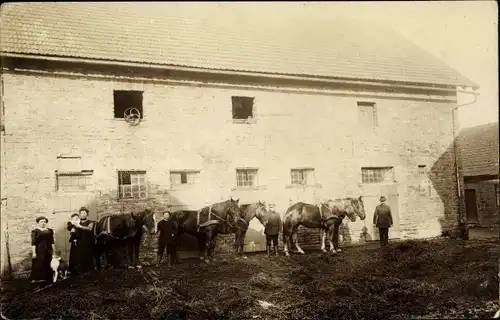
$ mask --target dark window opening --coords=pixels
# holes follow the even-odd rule
[[[114,118],[125,118],[125,112],[130,108],[134,108],[138,110],[140,114],[140,119],[144,118],[143,117],[143,91],[130,91],[114,90],[113,94],[114,100]]]
[[[241,97],[233,96],[232,99],[232,115],[233,119],[239,120],[243,120],[253,118],[253,114],[254,98],[248,97]]]

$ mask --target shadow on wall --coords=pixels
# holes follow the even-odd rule
[[[442,217],[439,217],[439,221],[442,234],[448,232],[454,228],[457,223],[459,204],[459,200],[457,192],[456,172],[455,159],[454,145],[453,143],[448,146],[446,150],[437,160],[432,166],[429,173],[429,179],[434,189],[437,193],[444,207],[444,213]]]

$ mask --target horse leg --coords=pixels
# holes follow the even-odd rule
[[[340,220],[340,222],[335,224],[334,231],[333,243],[334,245],[334,251],[335,249],[337,253],[340,253],[342,251],[339,247],[339,233],[341,222]]]
[[[298,242],[298,236],[297,232],[298,226],[294,228],[292,232],[292,237],[294,241],[294,243],[297,249],[300,254],[305,254],[305,253],[300,246]]]
[[[284,252],[286,257],[290,257],[289,250],[291,243],[291,234],[287,231],[289,230],[283,230],[283,236]]]
[[[235,233],[235,241],[234,246],[235,254],[235,258],[239,258],[238,257],[240,254],[240,237],[241,233],[238,229]]]
[[[291,236],[289,232],[289,227],[290,227],[287,222],[288,221],[284,221],[283,225],[282,238],[283,236],[284,253],[286,257],[289,257],[290,256],[289,251],[289,249],[291,241]]]
[[[143,267],[142,266],[140,263],[139,258],[140,254],[141,238],[137,239],[134,244],[135,262],[135,267],[139,269]]]
[[[196,237],[197,237],[197,243],[198,247],[199,255],[200,260],[205,260],[206,246],[206,234],[204,233],[198,233]]]
[[[330,251],[331,253],[335,253],[338,252],[334,249],[336,249],[335,243],[337,243],[337,248],[338,246],[338,236],[339,227],[336,222],[335,222],[331,228],[334,228],[329,230],[329,237]]]
[[[127,242],[127,246],[129,259],[129,263],[128,268],[130,269],[134,268],[135,264],[135,253],[134,251],[135,247],[133,242],[134,241],[129,239]]]
[[[247,256],[245,255],[244,248],[244,244],[246,235],[246,231],[245,230],[242,234],[240,238],[239,244],[239,248],[240,254],[241,254],[243,259],[247,259]]]
[[[326,250],[325,240],[326,236],[326,230],[322,228],[320,229],[321,239],[321,249],[323,253],[324,253],[328,252]]]
[[[214,232],[211,230],[210,229],[207,233],[206,240],[206,249],[207,257],[206,262],[208,263],[212,261],[213,259],[213,254],[212,250],[214,239]]]

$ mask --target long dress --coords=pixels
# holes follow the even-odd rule
[[[91,271],[95,269],[94,259],[95,241],[93,230],[86,230],[78,228],[77,229],[80,234],[79,238],[77,241],[76,245],[72,245],[70,253],[70,257],[73,259],[72,263],[74,266],[74,271],[73,275],[85,273]],[[88,226],[94,221],[90,220],[81,220],[80,223],[83,226]]]
[[[32,246],[35,246],[36,257],[32,261],[31,278],[32,282],[45,282],[52,283],[53,279],[52,272],[50,265],[52,257],[52,245],[54,242],[54,233],[52,229],[48,228],[43,230],[36,228],[31,232],[31,242]]]
[[[70,244],[69,265],[68,264],[70,273],[72,276],[78,274],[78,257],[77,259],[78,253],[78,249],[77,248],[80,243],[79,243],[81,238],[82,230],[73,226],[71,222],[68,222],[67,227],[68,231],[70,231],[70,237],[69,241],[71,245]]]

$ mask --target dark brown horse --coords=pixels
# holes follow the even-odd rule
[[[126,244],[129,258],[129,268],[135,267],[140,268],[139,261],[139,254],[143,231],[144,230],[148,231],[150,235],[156,233],[157,224],[155,215],[153,211],[149,209],[144,210],[136,213],[109,215],[102,217],[97,224],[95,228],[96,242],[96,264],[98,269],[102,269],[101,258],[102,254],[105,253],[107,265],[111,263],[111,251]]]
[[[203,261],[206,253],[207,258],[206,262],[213,260],[213,254],[218,234],[221,233],[231,233],[240,214],[239,199],[235,200],[231,199],[205,207],[197,211],[191,210],[179,210],[172,213],[170,219],[175,219],[179,227],[177,233],[177,238],[185,232],[196,237],[198,241],[198,245],[200,257]]]
[[[266,206],[264,202],[258,201],[257,203],[247,204],[242,204],[240,207],[241,211],[241,215],[238,219],[235,226],[232,231],[235,233],[235,254],[247,258],[244,254],[244,244],[246,233],[248,229],[250,221],[255,217],[259,220],[261,224],[265,226],[267,222],[267,217],[266,219],[267,211]]]
[[[285,255],[289,257],[289,247],[291,249],[292,239],[299,253],[304,254],[304,252],[300,247],[297,240],[297,228],[301,225],[307,228],[319,228],[321,233],[322,251],[326,253],[325,243],[325,239],[328,234],[330,245],[330,251],[334,253],[342,251],[338,247],[339,227],[346,215],[351,221],[355,222],[358,215],[362,221],[366,218],[362,197],[358,198],[350,198],[331,200],[319,205],[313,205],[301,202],[296,203],[287,209],[284,215],[283,222],[283,238]]]

